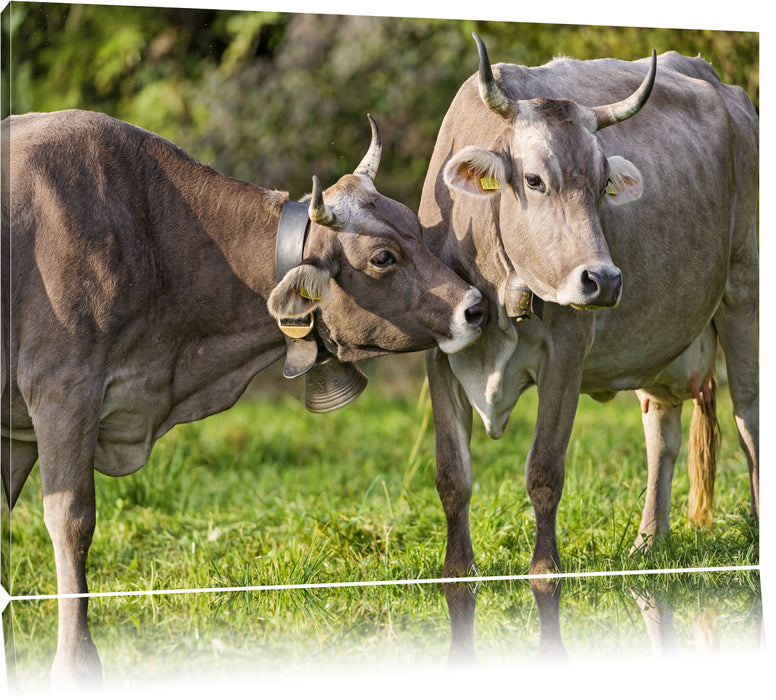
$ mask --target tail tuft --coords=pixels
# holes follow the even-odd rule
[[[700,392],[700,400],[695,404],[690,426],[688,471],[690,479],[690,488],[688,514],[690,521],[699,527],[708,528],[713,527],[713,500],[717,461],[717,455],[720,438],[719,426],[716,409],[716,393],[717,387],[716,374],[713,370],[708,380],[708,391]]]

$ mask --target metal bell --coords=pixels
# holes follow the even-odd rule
[[[532,303],[533,296],[529,287],[519,279],[514,272],[508,277],[505,288],[505,306],[507,315],[513,318],[518,322],[529,319],[533,316]]]
[[[314,413],[323,413],[333,411],[350,403],[360,395],[366,386],[368,379],[364,372],[351,363],[342,363],[333,356],[330,355],[324,359],[315,363],[305,375],[306,380],[305,403],[307,410]]]

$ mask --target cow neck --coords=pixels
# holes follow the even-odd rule
[[[488,218],[492,221],[491,225],[476,228],[472,236],[459,239],[452,228],[443,243],[431,243],[432,249],[443,261],[465,277],[475,287],[492,298],[497,307],[501,308],[508,318],[517,323],[536,317],[542,321],[544,303],[517,274],[504,246],[501,229],[500,197],[493,197],[487,206]],[[499,319],[503,318],[499,311]]]
[[[276,279],[278,284],[291,269],[301,264],[303,259],[305,242],[310,226],[308,208],[305,204],[288,199],[284,205],[279,219],[275,253]],[[315,332],[312,328],[312,319],[307,334],[297,338],[299,326],[284,327],[284,322],[281,318],[279,325],[284,334],[286,345],[286,358],[283,373],[286,378],[295,378],[307,372],[316,362],[318,355],[318,345]]]

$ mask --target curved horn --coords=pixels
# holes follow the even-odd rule
[[[505,119],[511,119],[516,116],[517,110],[515,106],[498,86],[494,78],[485,45],[477,33],[472,33],[477,46],[479,58],[479,68],[478,83],[480,96],[484,104],[491,110]]]
[[[378,169],[380,161],[382,148],[382,143],[380,133],[375,120],[371,114],[367,114],[370,123],[372,134],[371,143],[368,151],[354,172],[357,175],[366,175],[373,181]]]
[[[657,64],[656,50],[652,49],[651,62],[647,75],[637,90],[629,97],[619,102],[608,105],[593,108],[597,123],[597,129],[599,130],[611,125],[625,120],[636,114],[644,105],[650,95],[655,79]]]
[[[330,207],[325,204],[323,199],[322,188],[318,177],[314,174],[313,179],[313,185],[311,199],[309,207],[309,216],[312,221],[323,226],[332,227],[336,224],[336,216]]]

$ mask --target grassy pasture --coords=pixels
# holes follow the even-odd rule
[[[330,415],[310,415],[302,405],[303,382],[277,381],[270,370],[269,390],[253,387],[233,409],[195,424],[176,427],[158,443],[147,467],[125,478],[97,477],[98,524],[87,570],[91,591],[144,591],[232,586],[422,579],[440,576],[445,544],[444,518],[434,484],[434,439],[420,356],[382,359],[367,366],[371,384],[357,402]],[[404,669],[416,664],[444,668],[450,641],[450,624],[440,586],[405,585],[372,587],[94,599],[90,605],[91,626],[110,685],[173,679],[177,673],[190,680],[209,670],[231,677],[237,673],[293,673],[376,662]],[[715,500],[715,530],[703,533],[686,523],[686,448],[677,463],[672,502],[673,534],[646,556],[628,557],[642,503],[646,472],[639,408],[635,396],[624,394],[604,405],[583,397],[568,451],[566,484],[557,526],[565,571],[588,571],[758,564],[758,528],[748,514],[748,482],[745,459],[738,449],[728,393],[723,385],[718,400],[723,437]],[[523,466],[536,410],[536,393],[531,391],[520,400],[503,439],[490,441],[476,419],[472,443],[475,469],[471,522],[480,575],[526,574],[533,544],[533,513],[524,488]],[[560,619],[570,656],[649,653],[649,639],[632,595],[637,577],[566,581]],[[729,644],[757,650],[760,578],[755,571],[728,575],[686,575],[658,585],[658,598],[676,606],[677,640],[690,645],[699,616],[711,614],[714,628]],[[487,663],[517,658],[529,663],[538,645],[539,618],[526,581],[481,584],[478,595],[475,634],[479,659]],[[3,560],[10,567],[12,595],[55,593],[54,557],[43,522],[39,475],[35,469],[11,516],[11,533],[3,517]],[[56,603],[14,602],[4,615],[9,667],[18,668],[21,688],[45,688],[56,642]]]
[[[440,576],[445,540],[444,516],[435,490],[433,429],[419,356],[383,359],[369,366],[370,386],[356,402],[332,414],[314,415],[303,410],[303,382],[272,383],[269,393],[254,388],[231,410],[194,424],[178,426],[158,442],[147,467],[123,479],[97,476],[98,525],[90,554],[88,575],[92,591],[150,590],[316,582],[412,579]],[[633,394],[623,394],[602,405],[583,396],[568,451],[566,484],[558,518],[559,538],[564,571],[586,571],[758,564],[758,531],[748,514],[748,478],[745,460],[738,447],[728,393],[723,385],[718,402],[723,437],[715,498],[715,528],[707,533],[688,525],[685,516],[688,484],[685,447],[677,463],[672,500],[673,534],[650,554],[631,559],[628,554],[643,503],[646,470],[639,407]],[[519,400],[504,438],[490,441],[476,418],[472,444],[476,478],[471,509],[472,533],[480,575],[526,574],[533,544],[534,515],[524,487],[524,460],[530,443],[537,396],[533,390]],[[34,470],[11,517],[10,554],[12,595],[56,592],[52,550],[43,522],[38,469]]]

